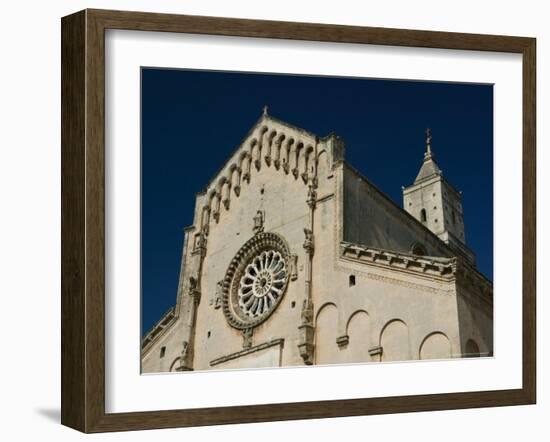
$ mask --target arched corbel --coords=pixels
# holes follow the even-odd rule
[[[241,155],[241,163],[240,167],[242,171],[242,179],[248,183],[250,183],[250,174],[251,158],[251,154],[247,152],[243,152]]]
[[[220,212],[220,206],[221,196],[219,192],[215,189],[214,188],[211,192],[211,213],[213,218],[216,222],[217,223],[219,222]]]
[[[273,140],[275,137],[277,133],[274,129],[270,134],[269,134],[266,146],[266,151],[264,157],[265,163],[269,166],[271,165],[272,153],[272,148]]]
[[[283,149],[282,165],[285,173],[288,174],[290,170],[290,162],[292,149],[294,144],[294,140],[293,138],[289,138],[287,142],[286,141],[285,146]]]
[[[261,157],[264,146],[265,135],[268,130],[268,128],[264,126],[261,130],[260,132],[259,141],[256,145],[256,149],[255,150],[256,154],[253,157],[254,164],[257,170],[259,171],[261,167]]]
[[[308,145],[305,149],[302,156],[303,156],[303,160],[301,170],[302,171],[301,176],[305,184],[306,183],[307,184],[309,176],[310,176],[310,164],[313,160],[312,158],[314,153],[314,149],[312,145]]]
[[[208,234],[210,217],[210,206],[208,205],[204,205],[202,209],[201,218],[201,232],[202,232],[207,235]]]
[[[238,167],[235,163],[233,166],[232,164],[231,174],[231,178],[232,188],[234,192],[237,197],[240,195],[240,189],[241,171],[240,167]]]
[[[226,210],[228,210],[230,206],[231,184],[231,183],[225,176],[220,178],[219,185],[219,192],[221,196],[221,199],[222,203]]]
[[[281,134],[276,138],[275,142],[274,165],[277,170],[280,168],[281,160],[281,151],[284,139],[285,139],[285,134]]]
[[[296,147],[293,155],[290,155],[293,157],[292,172],[293,176],[297,179],[300,173],[300,157],[304,155],[303,150],[304,152],[304,146],[303,142],[297,142]]]

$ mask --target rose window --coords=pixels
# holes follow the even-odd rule
[[[244,274],[240,280],[238,292],[238,304],[242,311],[248,316],[252,318],[258,317],[268,312],[276,305],[277,301],[282,295],[287,279],[287,272],[286,265],[281,253],[273,250],[264,251],[257,256],[246,266]]]
[[[255,235],[244,244],[234,257],[230,264],[223,281],[223,292],[222,299],[223,311],[230,325],[243,330],[258,325],[269,317],[281,301],[287,288],[289,277],[289,250],[287,244],[281,236],[268,232],[263,232]]]

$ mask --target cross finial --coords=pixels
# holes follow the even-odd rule
[[[429,128],[427,128],[425,132],[426,138],[425,140],[426,144],[426,150],[425,157],[431,157],[432,153],[431,149],[432,137],[431,129]]]
[[[268,113],[268,106],[266,105],[264,105],[263,110],[263,114],[265,117]]]

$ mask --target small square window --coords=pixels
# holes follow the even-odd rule
[[[349,278],[349,287],[352,287],[356,285],[356,280],[355,275],[350,275]]]

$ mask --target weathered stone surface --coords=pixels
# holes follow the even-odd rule
[[[322,138],[271,117],[266,111],[214,179],[197,195],[193,225],[186,229],[176,305],[143,340],[142,372],[151,372],[405,360],[409,359],[461,357],[467,353],[492,354],[492,285],[475,268],[475,255],[464,245],[461,196],[443,179],[432,155],[416,183],[404,190],[404,211],[344,161],[344,144],[335,134]],[[248,281],[244,276],[234,283],[238,267],[231,264],[257,255],[266,261],[256,264],[257,270],[284,259],[284,275],[278,275],[275,266]],[[262,321],[230,321],[224,301],[252,316],[266,314]],[[268,243],[269,233],[285,242],[284,247]],[[421,220],[420,209],[431,209],[427,223]],[[281,295],[277,302],[268,301],[269,295],[275,297],[280,284]],[[269,250],[285,251],[275,259]],[[248,240],[251,249],[242,250]],[[251,241],[255,236],[264,240]]]

